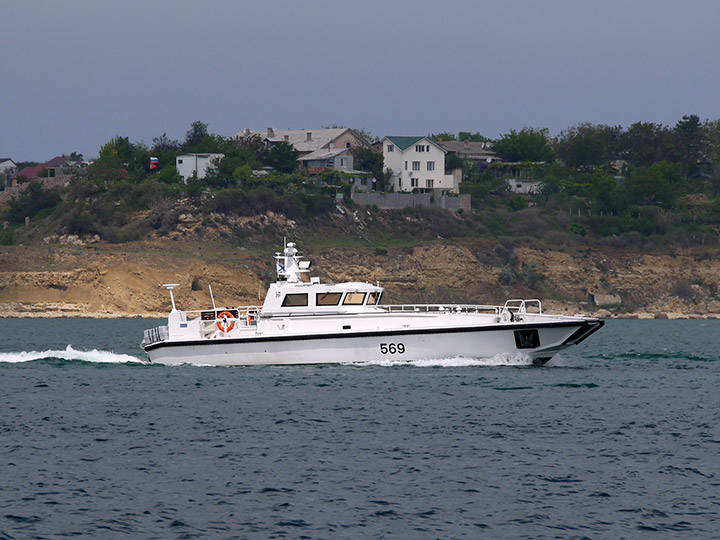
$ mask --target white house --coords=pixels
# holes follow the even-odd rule
[[[7,176],[16,171],[17,167],[14,161],[10,158],[0,158],[0,174],[4,174]],[[6,179],[7,182],[7,177]]]
[[[183,182],[187,182],[187,179],[194,176],[201,180],[206,177],[208,170],[215,167],[215,163],[224,157],[224,154],[218,153],[197,153],[193,154],[187,154],[176,156],[176,169],[178,174]]]
[[[415,190],[422,192],[431,192],[438,189],[441,194],[450,193],[459,193],[459,185],[462,179],[462,169],[454,169],[450,175],[445,173],[445,157],[446,151],[438,143],[427,137],[387,136],[381,142],[383,148],[384,168],[392,171],[391,182],[394,192],[409,192]]]
[[[541,192],[543,185],[542,181],[529,180],[514,178],[508,178],[507,181],[510,191],[517,194],[535,195]]]

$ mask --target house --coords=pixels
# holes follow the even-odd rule
[[[17,169],[17,166],[14,161],[10,158],[0,158],[0,175],[4,175],[0,180],[0,187],[8,186],[12,184],[10,184],[10,178]]]
[[[492,163],[502,161],[492,150],[492,142],[463,141],[447,140],[437,140],[438,144],[447,151],[447,155],[455,155],[463,160],[472,162],[480,167],[484,167]]]
[[[339,148],[324,148],[317,150],[299,158],[298,159],[304,170],[310,174],[317,174],[326,170],[335,170],[343,172],[349,172],[353,171],[353,156],[348,147],[341,147]]]
[[[233,138],[237,140],[258,135],[265,143],[269,147],[282,142],[289,144],[299,152],[301,158],[319,150],[327,150],[343,148],[348,149],[358,146],[370,146],[369,142],[361,135],[351,128],[337,128],[306,130],[279,130],[271,128],[262,131],[246,129],[234,135]]]
[[[64,154],[60,156],[56,156],[50,160],[39,165],[26,167],[17,172],[15,179],[21,177],[27,180],[33,180],[42,179],[43,183],[47,185],[54,184],[61,185],[68,182],[77,174],[79,167],[78,163],[71,160],[70,157]],[[49,179],[57,179],[57,182],[50,181]]]
[[[195,153],[179,155],[176,158],[176,170],[183,183],[187,183],[188,178],[195,177],[199,179],[203,179],[207,176],[208,170],[215,167],[216,162],[224,158],[224,154],[218,153]]]
[[[0,173],[10,174],[17,166],[15,162],[10,158],[0,158]]]
[[[416,190],[422,193],[431,192],[437,190],[441,196],[448,193],[459,194],[459,185],[462,180],[462,169],[455,169],[449,172],[445,170],[445,160],[446,150],[430,137],[389,136],[381,140],[385,168],[392,170],[391,185],[394,191],[403,191],[408,192]]]
[[[517,194],[533,195],[538,194],[542,191],[543,184],[541,181],[512,178],[508,178],[507,181],[510,191]]]

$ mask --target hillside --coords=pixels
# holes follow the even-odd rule
[[[629,317],[720,317],[720,258],[706,249],[701,253],[667,253],[599,246],[582,250],[519,245],[512,247],[492,239],[429,240],[396,247],[378,248],[348,241],[336,248],[328,238],[317,237],[303,241],[302,234],[291,237],[312,261],[315,274],[328,281],[353,280],[379,281],[387,290],[385,302],[400,303],[418,302],[499,303],[510,297],[541,298],[547,311]],[[211,284],[217,305],[253,304],[263,297],[266,284],[273,276],[272,253],[280,248],[279,243],[241,248],[220,242],[173,241],[168,239],[113,245],[95,243],[76,245],[53,243],[40,245],[0,247],[0,317],[163,317],[169,309],[169,298],[161,283],[180,283],[175,299],[183,309],[202,309],[211,305],[208,288]]]

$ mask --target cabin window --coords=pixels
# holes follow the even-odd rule
[[[368,296],[367,305],[375,305],[379,302],[381,294],[380,292],[370,292]]]
[[[282,307],[302,307],[308,305],[308,294],[287,294],[284,298],[282,303]]]
[[[316,298],[316,306],[334,306],[338,305],[342,296],[342,293],[336,292],[330,292],[326,293],[317,293]]]
[[[362,305],[364,301],[365,297],[365,293],[357,292],[351,292],[347,293],[343,302],[343,305]]]

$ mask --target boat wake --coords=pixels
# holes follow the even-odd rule
[[[41,360],[56,359],[97,363],[145,363],[144,361],[134,356],[123,354],[119,354],[107,351],[101,351],[94,349],[90,351],[79,351],[74,349],[69,344],[65,350],[31,351],[0,353],[0,363],[20,363]]]
[[[403,366],[426,367],[462,367],[485,366],[493,367],[496,366],[529,366],[533,365],[532,359],[526,355],[515,353],[504,353],[488,358],[453,357],[434,359],[406,360],[386,360],[362,362],[355,362],[351,365],[368,366],[381,366],[386,367]]]

